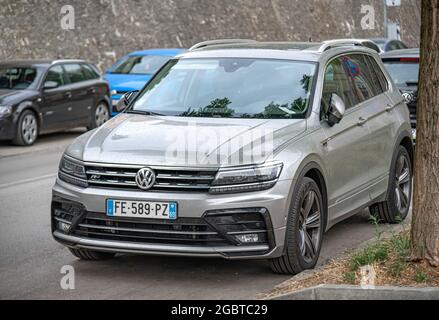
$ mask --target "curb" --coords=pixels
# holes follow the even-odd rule
[[[369,288],[362,288],[361,286],[343,285],[320,285],[315,287],[304,289],[294,292],[285,294],[268,299],[271,300],[439,300],[439,288],[433,287],[424,288],[404,287],[396,287],[388,286]]]

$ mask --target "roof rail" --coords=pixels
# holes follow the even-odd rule
[[[336,40],[331,40],[323,41],[318,50],[318,52],[323,52],[335,47],[346,46],[364,46],[362,42],[366,40],[358,39],[334,39]]]
[[[79,59],[59,59],[52,61],[52,64],[60,63],[77,62],[85,62],[85,60]]]
[[[194,45],[190,48],[189,47],[189,51],[192,51],[201,48],[216,45],[228,44],[247,43],[252,43],[257,42],[256,40],[248,39],[220,39],[216,40],[211,40],[200,42]]]

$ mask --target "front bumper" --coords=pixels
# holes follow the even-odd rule
[[[192,244],[168,243],[141,241],[130,241],[124,238],[120,240],[112,236],[106,237],[92,238],[78,234],[66,232],[56,228],[56,224],[52,218],[53,237],[64,245],[74,248],[80,248],[101,251],[128,253],[204,257],[221,257],[231,259],[272,258],[277,257],[282,254],[285,237],[286,214],[288,210],[289,198],[288,194],[292,184],[290,180],[278,182],[272,189],[259,192],[225,195],[211,195],[204,193],[162,192],[149,192],[92,188],[80,188],[66,183],[58,179],[53,189],[53,198],[55,202],[62,199],[81,204],[87,214],[100,215],[105,218],[105,202],[107,198],[133,200],[168,201],[174,201],[178,203],[178,219],[203,219],[207,212],[217,211],[246,210],[250,208],[263,208],[267,213],[267,241],[263,243],[239,245],[240,244],[221,243],[207,246],[199,243]],[[116,226],[120,222],[124,223],[125,221],[115,221]],[[54,216],[52,204],[52,217]]]
[[[13,121],[12,116],[7,116],[9,117],[0,118],[0,140],[10,140],[14,138],[15,132],[15,126]]]
[[[121,94],[115,94],[117,95],[112,95],[110,100],[111,100],[112,111],[111,112],[111,116],[115,116],[120,113],[116,110],[116,106],[122,96]]]

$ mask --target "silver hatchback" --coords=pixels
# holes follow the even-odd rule
[[[348,40],[313,43],[269,43],[225,40],[201,43],[167,63],[141,91],[126,94],[118,105],[123,112],[100,127],[77,138],[66,150],[62,158],[52,200],[52,230],[54,238],[67,246],[74,255],[85,260],[105,259],[120,253],[221,257],[232,259],[269,259],[274,272],[294,274],[315,266],[320,252],[323,233],[340,221],[366,208],[383,222],[396,224],[407,216],[411,201],[413,150],[409,113],[403,98],[385,70],[376,52]]]

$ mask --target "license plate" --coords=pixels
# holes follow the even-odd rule
[[[139,201],[118,200],[112,199],[107,199],[106,206],[106,210],[107,216],[126,217],[144,218],[161,219],[173,220],[177,219],[177,203],[173,202],[161,202]]]

